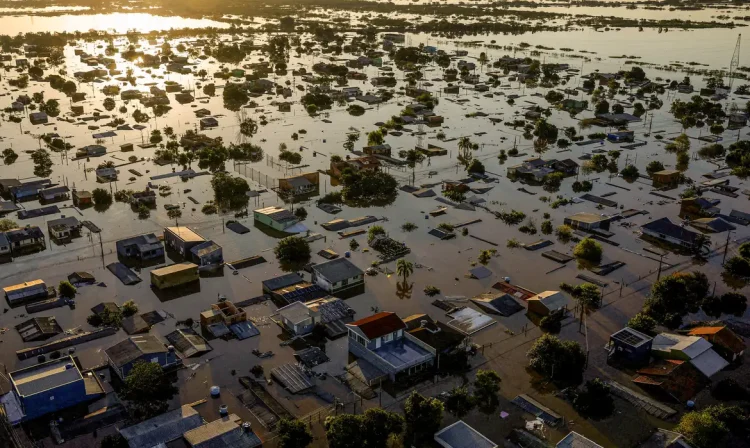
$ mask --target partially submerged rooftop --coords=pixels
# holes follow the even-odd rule
[[[190,430],[200,427],[204,423],[198,412],[190,405],[183,405],[182,407],[165,413],[135,425],[119,429],[120,434],[127,440],[130,448],[151,448],[177,439]]]
[[[31,396],[47,390],[55,388],[81,380],[83,377],[77,365],[71,356],[62,357],[62,358],[33,366],[10,373],[10,378],[19,395],[23,397]]]

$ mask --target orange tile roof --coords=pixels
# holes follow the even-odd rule
[[[717,334],[726,327],[697,327],[693,329],[687,334],[696,336],[700,335],[704,335]]]

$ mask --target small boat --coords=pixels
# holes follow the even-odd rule
[[[443,207],[439,207],[438,208],[428,213],[433,217],[438,216],[446,213],[447,207]]]

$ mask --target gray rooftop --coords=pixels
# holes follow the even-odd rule
[[[248,428],[243,428],[240,424],[240,419],[235,413],[228,416],[193,429],[185,433],[184,437],[191,447],[196,448],[253,448],[261,445],[261,440]]]
[[[120,434],[127,440],[130,448],[149,448],[178,439],[185,433],[193,429],[200,427],[203,423],[201,416],[189,405],[185,405],[180,408],[160,415],[135,425],[124,428],[119,430]]]
[[[145,354],[160,353],[167,352],[167,349],[161,341],[154,335],[146,334],[148,335],[134,336],[120,342],[105,350],[108,357],[117,367],[121,367],[137,359]]]
[[[498,445],[493,442],[470,426],[461,420],[441,430],[435,434],[434,438],[437,443],[446,448],[496,448]]]
[[[212,241],[206,241],[195,246],[191,249],[191,253],[198,257],[202,257],[222,249],[221,246]]]
[[[579,434],[575,432],[569,432],[561,441],[556,444],[556,448],[603,448],[602,446]]]
[[[362,270],[345,258],[339,258],[312,266],[313,270],[330,282],[335,283],[352,278],[358,275],[364,275]]]
[[[299,274],[295,273],[289,273],[276,277],[266,280],[262,281],[262,285],[266,288],[272,291],[291,286],[304,282],[304,280]]]
[[[72,357],[68,356],[59,359],[23,369],[10,373],[10,377],[17,391],[20,396],[29,396],[84,379]]]

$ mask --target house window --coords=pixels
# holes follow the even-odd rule
[[[386,342],[391,342],[393,339],[393,335],[394,334],[390,333],[383,336],[383,342],[388,343]]]
[[[346,286],[347,285],[349,281],[348,279],[345,279],[341,281],[342,285],[342,286]]]
[[[151,359],[151,363],[157,363],[158,365],[159,361],[159,358],[157,357],[155,357]]]

